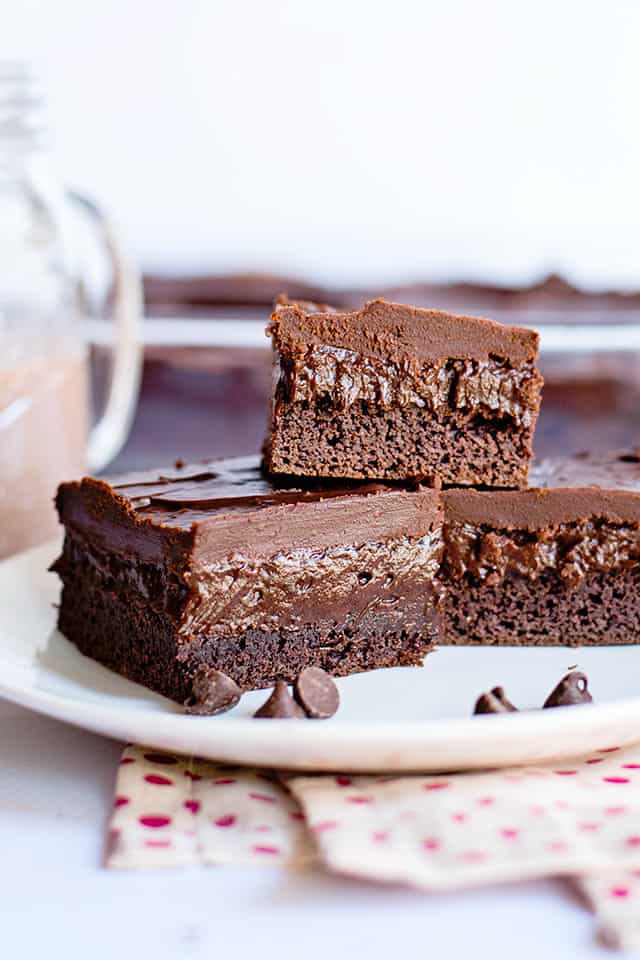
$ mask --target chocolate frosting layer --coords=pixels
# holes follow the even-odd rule
[[[538,334],[528,329],[506,326],[489,319],[452,314],[445,311],[422,309],[379,299],[368,302],[361,309],[347,312],[326,312],[308,311],[298,304],[282,304],[274,313],[267,333],[272,337],[275,347],[283,353],[302,357],[309,347],[331,346],[394,363],[403,362],[408,364],[443,361],[449,358],[484,361],[494,360],[507,361],[513,366],[535,361],[538,349]]]
[[[582,454],[572,457],[550,459],[534,463],[530,475],[530,489],[522,491],[481,491],[465,489],[453,489],[443,492],[446,512],[451,521],[479,525],[487,524],[499,529],[533,531],[560,524],[598,518],[614,523],[640,523],[640,451],[624,450],[600,455]]]
[[[146,558],[189,555],[190,562],[212,562],[234,554],[246,558],[265,557],[301,549],[321,550],[338,545],[382,542],[391,537],[406,536],[418,538],[430,532],[442,513],[437,491],[425,489],[406,490],[378,484],[335,483],[307,488],[272,482],[262,477],[257,456],[177,466],[171,469],[134,474],[108,481],[87,478],[78,483],[62,484],[57,499],[63,522],[89,533],[103,549],[115,548],[129,554],[138,553]]]

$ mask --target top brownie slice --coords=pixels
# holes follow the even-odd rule
[[[274,474],[371,479],[418,479],[428,484],[519,488],[527,485],[533,433],[539,409],[542,379],[536,368],[538,335],[532,330],[506,326],[488,319],[464,316],[376,300],[355,311],[341,312],[324,305],[291,303],[281,297],[267,331],[273,342],[275,371],[270,431],[265,448],[265,467]]]

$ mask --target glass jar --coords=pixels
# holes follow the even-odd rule
[[[141,356],[138,333],[141,297],[139,279],[121,255],[108,224],[91,203],[65,191],[52,174],[43,146],[39,104],[27,71],[22,65],[0,64],[0,557],[53,537],[58,527],[52,502],[58,482],[100,469],[113,457],[127,437],[137,397]],[[91,364],[85,336],[89,320],[103,330],[95,364]],[[93,406],[103,406],[102,416],[92,428]],[[91,383],[90,369],[98,370],[100,383]]]

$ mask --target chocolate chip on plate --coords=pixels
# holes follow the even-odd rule
[[[492,690],[481,695],[476,702],[474,710],[474,715],[485,714],[491,714],[513,712],[518,712],[518,709],[507,699],[503,686],[495,686]]]
[[[192,692],[190,698],[184,704],[186,713],[194,715],[216,715],[232,709],[240,700],[242,692],[234,680],[225,674],[202,663],[196,670],[192,680]]]
[[[583,704],[592,702],[592,697],[588,689],[588,680],[585,674],[579,671],[574,671],[565,675],[549,695],[543,705],[544,708]]]
[[[254,715],[255,718],[272,718],[276,719],[295,718],[306,718],[305,713],[295,701],[289,691],[288,686],[283,680],[278,680],[275,685],[272,693],[265,703],[258,709]]]
[[[326,719],[332,717],[336,712],[340,704],[339,691],[331,676],[319,667],[309,667],[304,669],[298,677],[294,689],[294,694],[297,701],[303,708],[308,717],[315,719]]]

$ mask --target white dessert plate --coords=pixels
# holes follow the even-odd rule
[[[178,705],[122,678],[82,655],[55,628],[58,579],[46,570],[57,553],[58,544],[49,544],[0,563],[0,696],[44,714],[111,737],[214,760],[300,770],[383,771],[444,771],[547,761],[640,740],[640,646],[593,648],[442,648],[427,658],[424,668],[395,668],[339,679],[342,708],[330,721],[255,721],[250,716],[268,695],[264,690],[247,694],[233,711],[216,718],[186,717]],[[594,705],[538,710],[544,699],[568,668],[576,664],[589,675]],[[470,717],[475,698],[499,682],[523,712],[509,715]]]

